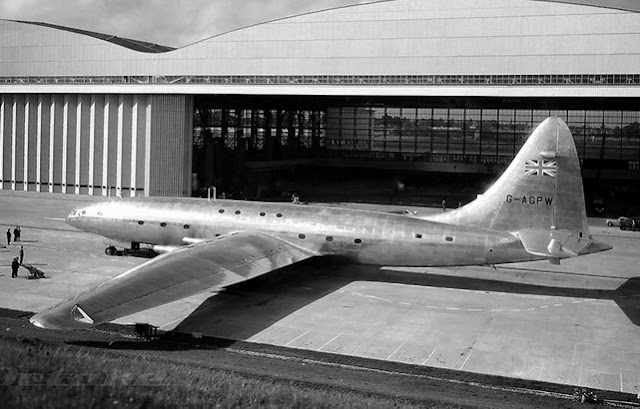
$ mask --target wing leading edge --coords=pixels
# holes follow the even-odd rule
[[[35,315],[30,319],[33,324],[42,328],[61,329],[73,329],[89,327],[190,296],[205,291],[238,283],[309,258],[318,254],[273,236],[261,233],[240,232],[212,240],[191,245],[157,257],[73,298]]]

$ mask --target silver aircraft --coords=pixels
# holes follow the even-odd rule
[[[399,266],[436,266],[483,265],[545,259],[557,264],[561,259],[608,250],[612,246],[593,240],[587,225],[580,166],[572,135],[564,122],[556,117],[546,119],[532,133],[504,174],[481,197],[457,210],[420,217],[372,211],[282,203],[178,198],[146,198],[110,201],[71,211],[66,220],[71,226],[120,242],[149,246],[162,254],[71,299],[33,316],[30,322],[42,328],[71,329],[96,325],[206,291],[217,289],[267,273],[312,257],[339,256],[352,263]]]

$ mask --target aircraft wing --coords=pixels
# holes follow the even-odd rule
[[[259,233],[240,232],[184,247],[159,256],[69,300],[33,316],[30,321],[38,327],[57,329],[74,329],[92,326],[187,297],[201,292],[226,286],[249,279],[312,257],[318,254],[271,235]]]

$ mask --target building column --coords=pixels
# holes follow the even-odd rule
[[[37,115],[36,138],[36,191],[41,193],[41,174],[42,166],[41,168],[42,144],[42,95],[38,95]]]
[[[23,145],[24,149],[23,154],[23,190],[28,192],[28,166],[29,144],[29,125],[30,103],[29,98],[27,95],[25,99],[24,116],[24,132],[23,136],[24,140]]]
[[[62,168],[61,175],[62,193],[67,194],[67,165],[68,133],[68,110],[69,102],[68,95],[64,95],[63,112],[62,147]]]
[[[55,99],[52,94],[51,101],[50,109],[49,132],[49,193],[54,193],[54,156],[55,146],[54,144],[55,140],[55,115],[56,103]]]
[[[89,135],[89,149],[88,190],[88,195],[94,195],[94,165],[95,135],[95,122],[96,106],[95,95],[91,95],[90,112]]]
[[[51,99],[51,105],[49,108],[49,193],[53,193],[53,162],[55,155],[55,148],[54,141],[55,143],[56,120],[56,100],[52,94]]]
[[[104,107],[103,114],[104,118],[103,125],[103,157],[102,188],[102,196],[107,196],[109,187],[108,186],[108,168],[109,134],[109,125],[110,103],[108,96],[104,95]]]
[[[0,94],[0,101],[1,99],[0,106],[0,190],[3,190],[4,180],[4,142],[5,120],[5,105],[4,96]]]
[[[75,152],[75,187],[74,192],[76,195],[80,195],[80,191],[81,155],[81,130],[82,122],[81,124],[82,114],[82,101],[79,96],[77,100],[76,111],[76,119]]]
[[[12,162],[11,179],[11,190],[16,190],[16,169],[17,133],[17,102],[14,95],[12,107],[12,147],[11,158]]]
[[[151,119],[152,109],[151,102],[152,98],[148,97],[145,109],[146,113],[145,122],[145,146],[144,161],[145,159],[144,167],[145,171],[144,180],[144,196],[150,196],[150,180],[151,146]]]
[[[137,174],[136,170],[137,164],[137,145],[138,117],[138,106],[139,100],[137,95],[134,95],[133,98],[132,110],[131,129],[131,147],[130,188],[130,196],[135,198],[136,192],[136,178]]]
[[[121,197],[122,195],[122,180],[123,176],[122,174],[123,152],[123,137],[124,115],[124,97],[121,95],[119,95],[117,117],[117,139],[116,182],[116,196]]]

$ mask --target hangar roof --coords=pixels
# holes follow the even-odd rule
[[[271,21],[227,32],[175,50],[108,36],[41,23],[28,23],[4,20],[0,24],[0,77],[41,77],[123,78],[122,82],[151,83],[197,80],[205,83],[238,76],[248,85],[256,77],[269,85],[271,80],[309,78],[322,84],[328,78],[338,81],[366,81],[370,78],[389,78],[393,81],[422,76],[476,77],[483,81],[486,76],[623,75],[639,75],[640,59],[640,6],[629,0],[567,0],[563,1],[525,0],[386,0],[325,10]]]

